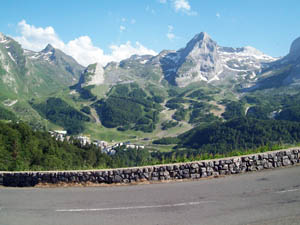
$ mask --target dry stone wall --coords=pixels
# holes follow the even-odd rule
[[[60,184],[64,183],[69,184],[82,184],[87,183],[104,184],[133,183],[147,181],[161,181],[168,180],[191,179],[199,179],[209,177],[216,177],[226,175],[236,174],[288,166],[300,164],[300,149],[291,149],[236,157],[193,162],[176,164],[159,165],[143,167],[126,168],[102,170],[76,171],[54,171],[32,172],[0,172],[0,185],[18,187],[27,187],[34,186],[38,184]]]

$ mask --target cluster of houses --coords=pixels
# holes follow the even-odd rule
[[[78,136],[71,137],[74,139],[79,141],[82,147],[83,146],[90,145],[92,144],[96,146],[101,149],[102,152],[110,155],[114,155],[115,154],[117,149],[122,148],[126,151],[128,149],[137,149],[137,150],[146,148],[142,145],[132,144],[128,141],[129,142],[123,142],[117,143],[111,146],[108,145],[108,142],[100,140],[95,140],[91,141],[89,136],[84,136],[80,135]],[[66,140],[69,141],[71,136],[67,136],[67,131],[53,130],[55,131],[49,131],[49,132],[53,138],[54,136],[56,140],[62,141]]]
[[[103,151],[104,153],[112,155],[116,153],[116,149],[118,149],[122,147],[126,151],[128,149],[135,149],[140,150],[138,149],[143,149],[146,147],[142,145],[132,144],[129,142],[119,142],[121,143],[117,143],[112,146],[107,146],[106,148],[102,149],[102,153]]]
[[[53,138],[54,136],[56,140],[60,141],[64,141],[65,139],[69,140],[69,138],[71,137],[67,136],[67,131],[61,130],[55,130],[53,131],[49,131],[50,134]]]

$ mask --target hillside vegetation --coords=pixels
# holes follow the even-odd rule
[[[138,130],[145,132],[152,132],[156,128],[156,124],[158,121],[158,115],[161,110],[161,105],[155,101],[161,101],[160,97],[149,95],[135,83],[127,84],[119,85],[113,87],[109,94],[107,99],[102,99],[93,104],[93,107],[95,107],[100,119],[105,127],[112,128],[117,127],[121,131],[125,131],[129,129]]]
[[[37,104],[32,104],[33,108],[37,110],[40,114],[42,116],[54,123],[63,127],[67,130],[69,134],[76,134],[81,133],[84,129],[84,122],[86,122],[90,121],[90,118],[79,111],[72,107],[60,98],[49,98],[44,102]]]

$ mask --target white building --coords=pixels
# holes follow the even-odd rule
[[[90,138],[86,136],[78,136],[74,138],[78,140],[79,140],[79,141],[81,145],[82,146],[86,146],[87,144],[91,144]]]

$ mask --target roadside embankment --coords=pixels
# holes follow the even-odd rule
[[[234,157],[210,160],[171,164],[140,167],[128,168],[97,170],[73,171],[46,171],[24,172],[0,172],[0,185],[15,187],[30,187],[38,185],[50,185],[54,184],[67,185],[86,184],[90,183],[95,184],[124,184],[144,182],[152,182],[173,180],[194,179],[198,179],[210,177],[215,177],[249,172],[295,165],[300,164],[300,148],[289,149],[249,155]]]

